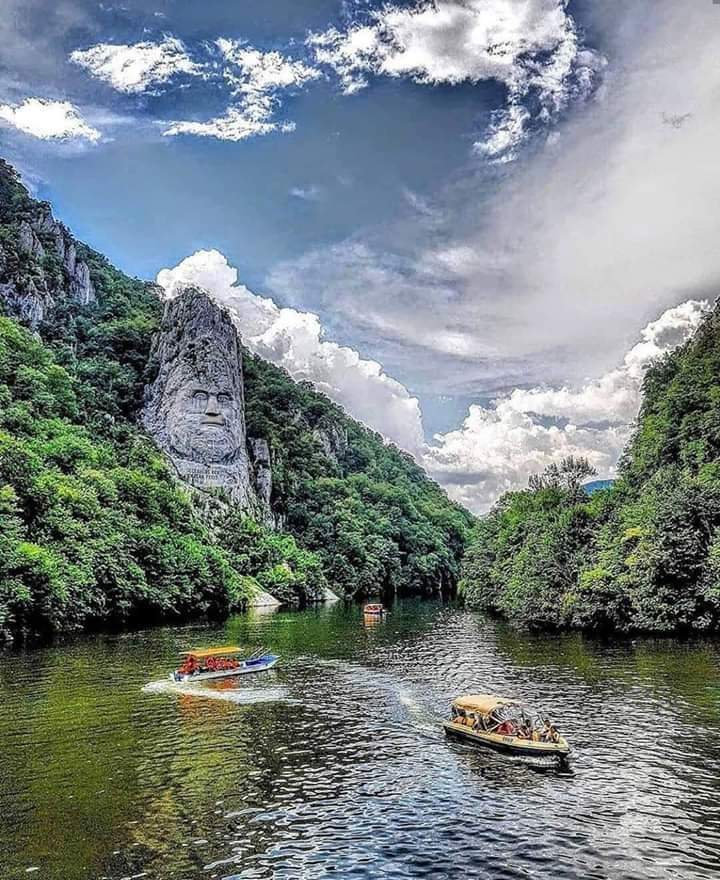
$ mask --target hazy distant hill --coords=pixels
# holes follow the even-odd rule
[[[583,488],[588,495],[591,495],[596,492],[612,487],[615,481],[610,479],[603,480],[595,480],[584,484]]]

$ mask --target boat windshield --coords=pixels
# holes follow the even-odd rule
[[[499,707],[491,713],[491,718],[501,723],[506,722],[512,722],[518,725],[528,726],[532,729],[542,727],[548,715],[534,708],[517,704],[508,704]]]

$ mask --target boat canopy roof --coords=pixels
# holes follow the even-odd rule
[[[234,646],[221,647],[201,648],[180,652],[183,656],[193,656],[197,658],[205,658],[213,656],[238,654],[243,653],[241,648]]]
[[[487,715],[501,707],[514,704],[515,701],[503,698],[496,695],[488,694],[466,694],[455,699],[453,704],[456,708]]]

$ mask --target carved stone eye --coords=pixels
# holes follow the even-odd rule
[[[219,404],[225,406],[230,404],[232,400],[232,396],[228,393],[222,392],[217,395],[217,400]]]
[[[208,402],[208,396],[206,392],[200,391],[196,391],[192,397],[191,403],[193,411],[198,412],[203,412]]]

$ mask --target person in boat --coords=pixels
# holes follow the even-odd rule
[[[196,657],[193,655],[189,655],[177,671],[181,675],[190,675],[198,671],[200,667]]]
[[[541,741],[545,742],[549,741],[548,737],[550,725],[549,719],[545,718],[542,723],[542,726],[539,731],[539,736]]]
[[[557,743],[559,740],[559,733],[553,724],[546,718],[543,723],[543,727],[540,736],[541,741],[553,743]]]

